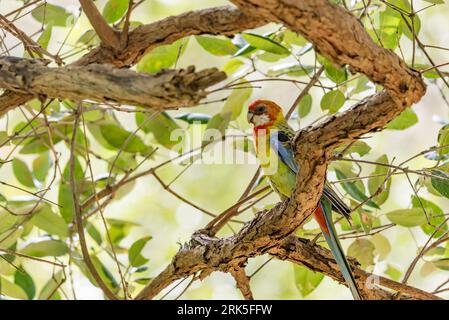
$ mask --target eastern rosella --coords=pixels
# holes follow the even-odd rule
[[[290,142],[294,135],[294,131],[288,124],[283,115],[281,107],[269,100],[257,100],[248,106],[248,122],[254,125],[253,131],[256,148],[256,153],[265,175],[267,176],[273,189],[279,194],[282,199],[289,198],[294,189],[296,182],[296,174],[298,171],[298,165],[295,160],[293,150],[291,149]],[[344,254],[335,229],[332,219],[332,209],[349,219],[350,209],[326,183],[319,204],[314,212],[314,217],[318,223],[338,265],[350,289],[354,299],[360,300],[361,296],[354,279],[352,272]]]

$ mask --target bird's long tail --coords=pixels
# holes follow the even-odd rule
[[[322,198],[319,205],[314,213],[315,218],[319,224],[322,230],[322,232],[340,269],[345,280],[355,300],[362,300],[360,293],[357,286],[353,275],[348,262],[345,256],[338,238],[332,219],[332,207],[330,202],[326,199]]]

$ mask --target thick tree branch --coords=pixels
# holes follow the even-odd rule
[[[27,95],[40,96],[55,98],[78,100],[91,100],[97,102],[116,103],[140,106],[156,109],[165,109],[190,106],[197,104],[206,94],[204,89],[226,78],[225,74],[213,68],[195,72],[194,67],[190,67],[186,70],[167,70],[154,75],[139,73],[125,69],[117,69],[109,65],[94,64],[87,66],[69,66],[57,68],[48,68],[42,60],[9,57],[0,57],[0,87]]]
[[[159,275],[138,295],[136,299],[151,299],[176,280],[187,277],[198,272],[202,272],[202,278],[215,271],[229,272],[233,274],[244,267],[248,258],[259,255],[269,254],[283,260],[288,260],[295,263],[303,265],[331,277],[340,283],[346,284],[329,250],[317,245],[313,244],[308,240],[290,236],[282,240],[265,243],[258,241],[243,242],[240,235],[223,239],[212,238],[201,234],[196,234],[189,245],[181,249],[167,268]],[[357,263],[351,260],[351,264],[359,287],[364,297],[368,299],[392,299],[394,294],[378,286],[381,286],[402,292],[400,299],[439,299],[437,296],[407,285],[386,278],[373,275],[362,270]]]

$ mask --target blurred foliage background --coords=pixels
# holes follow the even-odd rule
[[[128,291],[135,294],[167,265],[182,243],[189,240],[192,232],[206,225],[212,214],[219,214],[236,202],[258,168],[254,158],[246,112],[248,102],[259,97],[274,100],[288,111],[303,88],[321,67],[325,69],[317,83],[295,108],[290,123],[297,129],[315,123],[328,115],[345,109],[380,89],[363,76],[335,66],[317,54],[306,40],[279,25],[271,24],[233,37],[192,36],[152,50],[134,68],[140,72],[156,73],[163,68],[196,66],[197,70],[214,66],[226,72],[229,78],[195,108],[156,114],[128,106],[104,105],[83,102],[84,114],[76,138],[76,175],[81,203],[107,186],[164,163],[155,176],[147,174],[125,185],[112,197],[103,199],[107,205],[99,211],[96,201],[85,207],[87,240],[93,261],[106,283],[116,292],[123,296],[122,277],[128,284]],[[424,250],[407,283],[448,298],[449,243],[447,218],[449,205],[448,159],[449,151],[449,85],[449,33],[449,4],[443,0],[425,1],[414,0],[335,1],[360,17],[374,40],[397,53],[413,68],[422,71],[428,85],[428,92],[421,102],[404,112],[385,129],[341,150],[343,157],[354,161],[336,161],[330,166],[328,178],[354,208],[352,228],[344,221],[338,222],[338,229],[348,254],[357,258],[365,270],[401,281],[417,254],[438,240],[437,246]],[[75,103],[71,101],[40,101],[36,99],[2,117],[0,123],[0,263],[1,297],[16,299],[100,299],[104,296],[87,273],[72,226],[73,214],[68,164],[72,135]],[[72,62],[100,43],[76,0],[50,1],[0,0],[0,12],[50,53],[61,57],[66,64]],[[250,260],[247,269],[255,299],[350,299],[350,291],[327,278],[291,264],[262,256]],[[241,299],[231,275],[215,273],[202,281],[184,282],[169,292],[163,299]],[[142,0],[132,14],[132,28],[187,11],[230,4],[226,1]],[[200,147],[205,128],[226,129],[225,152],[236,152],[245,159],[244,163],[224,163],[217,157],[224,144],[217,142],[203,150],[204,162],[196,155],[186,155],[179,161],[168,161],[179,154],[170,135],[174,129],[196,139],[192,147]],[[109,23],[120,29],[128,4],[127,0],[102,0],[95,3]],[[19,40],[1,29],[0,55],[30,56]],[[261,209],[268,208],[280,200],[275,194],[269,194],[246,206],[237,219],[246,222]],[[318,226],[312,220],[298,234],[312,239],[318,231]],[[230,235],[241,227],[240,222],[231,222],[218,236]],[[432,66],[423,50],[432,58]],[[261,179],[259,188],[267,183]]]

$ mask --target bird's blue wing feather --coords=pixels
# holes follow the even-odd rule
[[[294,154],[292,149],[287,144],[290,138],[281,131],[275,131],[270,134],[270,144],[271,148],[276,151],[279,157],[289,168],[291,170],[295,173],[297,173],[299,168],[295,160]]]

